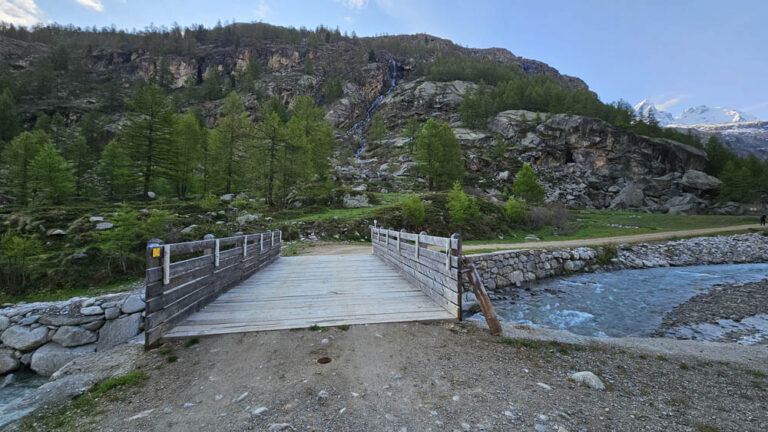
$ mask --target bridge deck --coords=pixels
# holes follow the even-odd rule
[[[455,317],[406,280],[396,271],[374,255],[331,255],[317,256],[283,257],[233,288],[165,334],[164,338],[175,338],[256,331],[303,328],[315,325],[323,326],[414,321],[451,320]]]

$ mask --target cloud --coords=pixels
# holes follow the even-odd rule
[[[11,24],[25,26],[31,26],[41,22],[43,17],[43,13],[37,5],[34,0],[0,0],[0,22],[10,23]]]
[[[680,97],[676,97],[671,99],[670,99],[665,102],[664,103],[655,105],[655,109],[656,108],[660,110],[665,111],[667,110],[678,103],[681,99]]]
[[[258,4],[256,8],[253,12],[256,18],[260,20],[262,20],[266,18],[270,12],[270,7],[263,1]]]
[[[369,0],[333,0],[336,2],[341,4],[345,7],[351,9],[360,9],[364,8],[367,4]]]
[[[102,12],[104,8],[104,6],[102,2],[102,0],[74,0],[78,3],[85,7],[90,8],[98,12]]]

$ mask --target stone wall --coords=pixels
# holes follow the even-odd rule
[[[768,262],[768,237],[755,233],[725,236],[705,237],[655,243],[631,244],[623,244],[613,247],[583,247],[572,249],[541,249],[517,250],[465,256],[475,264],[486,287],[490,290],[499,290],[512,285],[520,286],[523,282],[577,272],[588,272],[600,269],[613,270],[661,267],[735,263],[747,263]]]
[[[70,361],[85,354],[97,351],[104,351],[135,338],[143,329],[143,313],[145,306],[143,290],[108,295],[92,298],[75,298],[60,302],[20,304],[0,310],[0,375],[9,373],[21,367],[28,367],[40,375],[49,376]]]

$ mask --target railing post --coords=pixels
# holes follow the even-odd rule
[[[204,255],[213,255],[215,251],[211,248],[205,248],[203,252]],[[216,237],[212,234],[206,234],[203,238],[203,240],[212,240]],[[214,258],[214,263],[215,261],[215,256]],[[214,270],[215,272],[215,267]]]
[[[456,233],[451,235],[451,239],[456,239],[457,275],[457,289],[458,297],[457,301],[458,307],[458,320],[461,321],[462,319],[462,294],[463,289],[462,278],[463,263],[462,252],[462,243],[460,234]]]
[[[260,239],[260,254],[263,253],[263,241],[264,233],[262,232],[263,233],[259,233]]]
[[[400,255],[400,251],[401,233],[406,231],[404,230],[406,229],[401,229],[401,231],[397,232],[397,251],[398,255]]]
[[[220,264],[220,241],[219,239],[215,239],[215,240],[214,263],[216,268],[218,268]]]
[[[275,233],[273,230],[271,233],[271,247],[274,247],[275,243]]]

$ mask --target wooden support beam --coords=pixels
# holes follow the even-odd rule
[[[473,286],[474,293],[479,303],[487,324],[492,335],[502,335],[503,329],[498,319],[493,306],[487,293],[477,270],[473,264],[469,264],[465,262],[465,264],[468,270],[466,273],[468,280]]]

